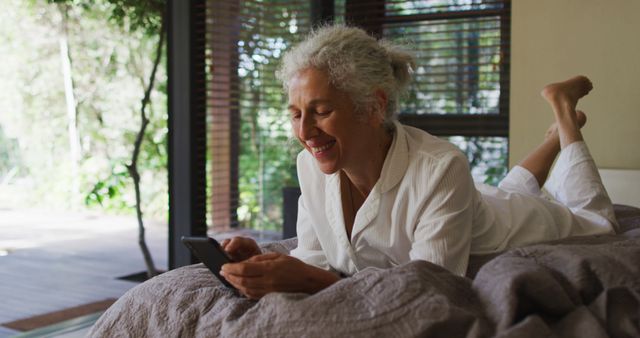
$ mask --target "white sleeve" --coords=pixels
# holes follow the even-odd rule
[[[470,251],[473,210],[473,197],[476,192],[473,183],[466,158],[461,155],[455,156],[440,170],[436,170],[435,175],[424,179],[429,180],[439,180],[428,194],[422,204],[422,211],[414,232],[414,239],[409,255],[412,260],[425,260],[441,266],[455,274],[464,276],[467,268]]]
[[[312,223],[311,218],[306,207],[302,196],[300,195],[298,203],[297,232],[298,246],[290,252],[290,255],[299,259],[306,263],[326,270],[330,269],[326,256],[323,251]]]

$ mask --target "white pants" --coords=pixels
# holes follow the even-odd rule
[[[503,190],[513,192],[549,198],[567,207],[575,217],[574,229],[569,230],[569,235],[582,235],[597,234],[613,230],[617,231],[617,225],[611,201],[605,189],[595,164],[585,143],[581,141],[572,143],[561,151],[554,167],[543,189],[547,194],[542,191],[532,173],[520,166],[515,166],[500,183],[498,187]]]

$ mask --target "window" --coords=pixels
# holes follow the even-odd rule
[[[510,5],[509,0],[424,0],[420,1],[378,0],[279,0],[275,1],[199,0],[190,2],[192,21],[191,76],[193,116],[197,117],[190,130],[195,143],[193,162],[205,164],[188,169],[207,183],[202,205],[194,217],[207,219],[206,225],[216,231],[238,226],[279,231],[282,221],[282,189],[287,186],[296,186],[295,155],[301,148],[291,140],[284,93],[274,74],[283,52],[305,36],[313,23],[331,19],[361,26],[373,34],[403,44],[416,53],[417,63],[414,82],[401,108],[399,118],[404,123],[418,127],[457,144],[468,155],[475,178],[494,183],[506,172],[507,165]],[[197,190],[200,181],[192,180],[190,184]],[[199,159],[201,149],[207,158]]]
[[[218,231],[237,226],[265,231],[281,232],[283,187],[297,185],[295,166],[295,157],[300,148],[296,142],[292,141],[285,96],[281,84],[275,79],[275,73],[284,50],[305,36],[311,25],[311,3],[305,0],[249,1],[222,0],[207,2],[206,44],[205,49],[207,68],[206,80],[208,101],[207,106],[208,176],[209,224]]]
[[[403,123],[418,127],[435,135],[444,137],[459,147],[469,158],[474,179],[496,185],[506,172],[508,163],[507,155],[508,139],[510,4],[509,0],[414,0],[410,1],[390,0],[346,0],[343,9],[345,21],[365,28],[374,35],[402,44],[415,53],[417,65],[409,95],[402,103],[399,118]]]

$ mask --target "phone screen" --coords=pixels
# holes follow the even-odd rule
[[[231,284],[219,274],[222,265],[233,261],[222,248],[218,242],[215,239],[207,237],[188,237],[184,236],[180,239],[200,261],[226,286],[235,290],[235,287]]]

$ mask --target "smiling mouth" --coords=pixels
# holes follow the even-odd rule
[[[310,147],[313,153],[315,154],[320,153],[327,150],[332,147],[335,143],[335,141],[333,141],[319,147]]]

